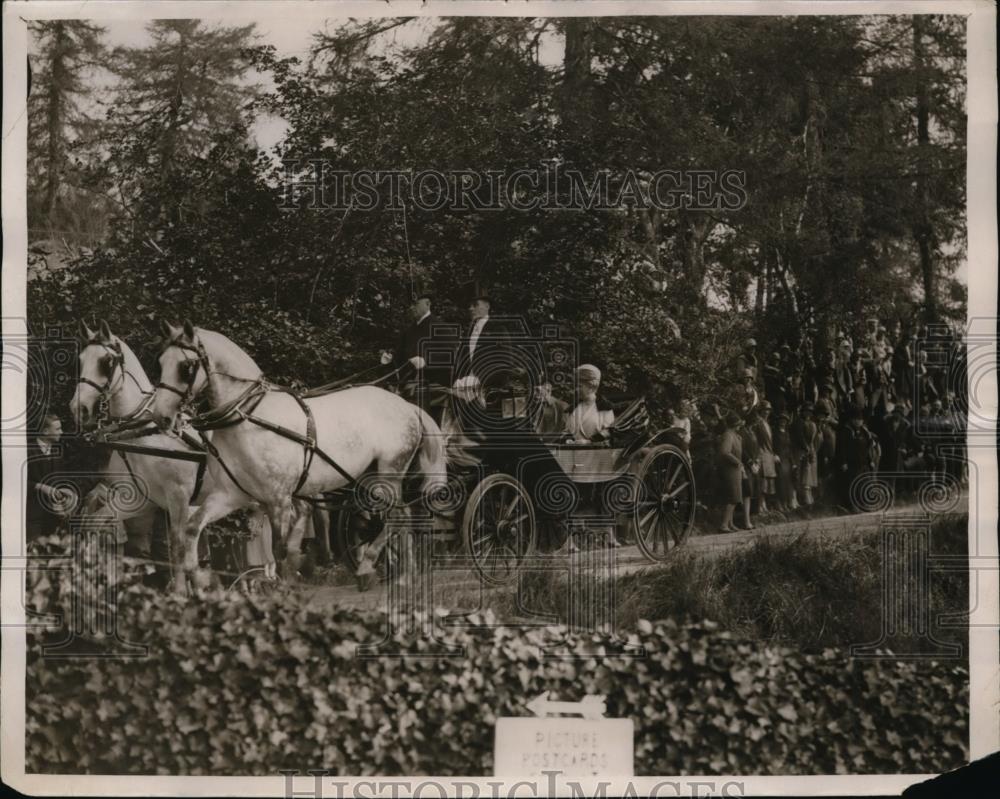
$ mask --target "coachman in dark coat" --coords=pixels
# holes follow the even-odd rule
[[[434,387],[443,387],[450,384],[450,371],[451,351],[454,347],[454,339],[448,335],[448,326],[444,324],[431,312],[432,299],[428,293],[421,293],[415,297],[411,307],[412,323],[401,331],[393,357],[393,366],[400,371],[404,382],[404,396],[428,412],[440,424],[444,395],[434,391]]]
[[[462,335],[455,353],[452,382],[475,380],[482,391],[486,403],[456,403],[452,406],[465,434],[481,442],[476,454],[494,467],[517,477],[536,498],[536,487],[544,479],[564,483],[564,490],[575,496],[575,488],[535,429],[533,414],[505,413],[504,399],[510,400],[514,382],[520,382],[528,404],[536,408],[541,400],[536,391],[540,383],[540,367],[522,351],[517,362],[508,328],[502,321],[491,317],[492,302],[486,293],[476,292],[469,305],[470,325]]]
[[[513,365],[509,333],[503,321],[492,318],[490,314],[492,303],[487,294],[478,293],[469,304],[470,324],[463,333],[456,352],[453,380],[474,376],[478,381],[484,392],[506,387],[510,379]]]

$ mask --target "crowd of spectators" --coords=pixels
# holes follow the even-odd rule
[[[702,502],[720,511],[719,530],[754,529],[753,517],[775,511],[787,513],[820,504],[853,512],[866,510],[858,476],[876,473],[895,498],[916,491],[923,481],[944,479],[949,488],[960,487],[967,478],[964,464],[966,357],[962,335],[946,328],[923,328],[869,324],[859,333],[845,326],[827,335],[808,333],[764,353],[750,337],[732,366],[732,375],[721,395],[698,404],[683,401],[673,413],[674,426],[690,431],[690,448]]]

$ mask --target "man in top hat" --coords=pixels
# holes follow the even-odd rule
[[[423,292],[415,296],[410,309],[411,323],[401,331],[392,362],[397,369],[401,369],[408,364],[413,368],[402,375],[408,380],[403,395],[425,410],[440,424],[443,403],[434,401],[432,387],[449,385],[449,368],[434,363],[447,356],[446,348],[451,347],[442,334],[440,321],[432,314],[432,299],[429,293]]]
[[[543,480],[546,496],[573,496],[575,491],[571,481],[539,434],[533,412],[505,417],[503,389],[511,388],[512,382],[523,382],[534,407],[545,402],[546,391],[541,378],[541,367],[530,354],[522,350],[517,353],[522,358],[515,364],[513,346],[506,325],[491,316],[492,302],[487,292],[475,291],[468,306],[470,322],[458,345],[452,377],[453,391],[460,387],[481,397],[479,402],[454,405],[459,424],[466,435],[477,441],[476,456],[493,467],[516,476],[534,498],[540,497]],[[551,512],[542,501],[535,507],[543,516]]]
[[[510,339],[506,327],[501,321],[491,318],[492,302],[487,292],[476,291],[468,306],[470,324],[459,343],[452,380],[474,377],[484,392],[505,387],[510,379],[512,364]]]

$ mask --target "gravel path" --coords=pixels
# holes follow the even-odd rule
[[[858,514],[823,517],[768,524],[749,531],[694,535],[683,545],[683,551],[713,556],[748,544],[764,536],[786,536],[805,535],[832,538],[849,536],[857,533],[868,534],[877,532],[883,519],[888,515],[884,511]],[[342,606],[373,610],[385,610],[390,588],[383,582],[364,593],[358,591],[353,578],[341,569],[333,575],[338,585],[303,585],[302,590],[313,607]],[[558,567],[573,558],[577,567],[610,568],[608,556],[613,557],[613,568],[617,574],[626,574],[655,567],[634,545],[621,547],[611,555],[608,551],[580,553],[573,555],[548,555],[540,557],[540,562]],[[479,579],[467,571],[441,570],[434,570],[430,581],[435,599],[443,592],[453,596],[465,592],[472,594],[479,592]],[[919,506],[914,503],[891,510],[891,517],[911,517],[925,515]],[[485,587],[484,594],[511,589],[507,587],[493,588]],[[967,508],[967,496],[963,496],[958,509]]]

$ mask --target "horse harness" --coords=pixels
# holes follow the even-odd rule
[[[99,423],[109,417],[110,398],[115,387],[115,374],[117,370],[121,370],[121,383],[123,384],[127,378],[131,378],[141,392],[146,396],[146,400],[137,408],[125,417],[121,421],[134,419],[145,413],[148,409],[153,397],[152,393],[143,391],[141,385],[135,375],[125,367],[125,357],[119,341],[104,341],[95,337],[84,342],[84,349],[90,346],[100,346],[110,353],[110,366],[108,370],[108,376],[103,385],[83,376],[77,378],[77,383],[87,385],[95,389],[99,393],[98,404],[100,411],[95,417]]]
[[[207,459],[203,442],[184,430],[180,431],[175,435],[193,451],[180,451],[128,443],[131,440],[163,433],[156,425],[147,422],[141,428],[129,430],[102,432],[100,436],[93,439],[92,443],[96,446],[108,449],[118,453],[126,467],[132,480],[138,485],[138,480],[126,453],[159,457],[196,463],[197,467],[194,485],[189,498],[188,505],[194,505],[202,489],[207,466]]]
[[[155,393],[143,390],[139,381],[125,366],[125,356],[118,341],[105,341],[94,338],[85,342],[84,348],[95,344],[110,352],[111,361],[107,379],[102,385],[86,377],[80,376],[76,382],[90,386],[98,392],[100,412],[94,416],[99,427],[86,437],[95,446],[115,451],[119,454],[133,482],[139,486],[139,480],[126,453],[149,455],[198,463],[195,481],[189,504],[194,504],[202,488],[207,464],[207,459],[199,441],[188,433],[181,431],[178,437],[195,452],[182,452],[126,443],[126,441],[159,433],[159,429],[146,418]],[[101,424],[109,418],[110,398],[115,389],[115,372],[121,370],[121,382],[131,378],[145,398],[138,407],[125,416],[108,425]]]
[[[194,385],[199,370],[204,370],[206,377],[214,372],[238,380],[244,380],[250,384],[238,397],[222,406],[197,415],[191,420],[191,424],[200,434],[204,447],[218,462],[229,478],[243,493],[259,502],[255,496],[241,484],[214,444],[205,435],[206,431],[223,429],[249,422],[301,445],[303,449],[303,467],[292,493],[293,498],[314,503],[315,498],[298,494],[306,481],[314,459],[317,455],[343,477],[351,487],[358,481],[317,445],[315,420],[312,410],[301,395],[292,388],[273,384],[262,377],[252,381],[212,370],[207,352],[199,339],[192,345],[175,338],[167,344],[194,353],[195,357],[186,359],[191,366],[187,367],[186,384],[184,390],[160,381],[156,388],[165,388],[181,397],[182,406],[195,397]],[[257,416],[253,413],[269,392],[285,393],[295,399],[306,418],[306,431],[305,435]],[[309,396],[320,396],[310,391]]]

